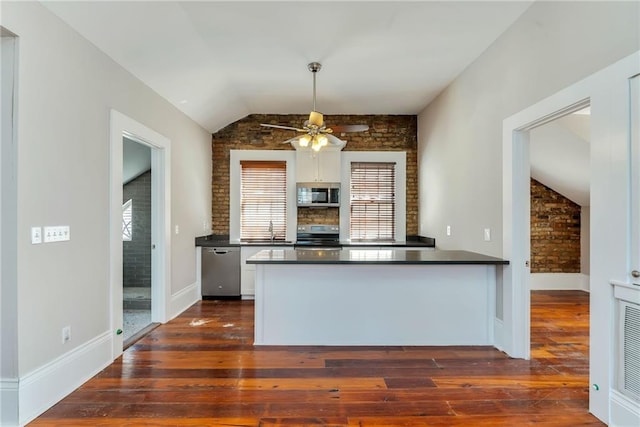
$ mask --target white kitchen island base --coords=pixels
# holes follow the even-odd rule
[[[493,329],[495,313],[496,264],[348,264],[282,264],[256,261],[255,345],[323,345],[354,346],[373,345],[377,346],[446,345],[494,345]]]

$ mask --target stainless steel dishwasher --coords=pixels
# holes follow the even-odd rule
[[[201,269],[202,293],[202,297],[240,297],[240,247],[221,247],[217,248],[209,247],[202,247],[202,265]]]

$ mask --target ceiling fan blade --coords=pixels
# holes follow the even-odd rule
[[[296,137],[291,138],[282,142],[282,144],[291,144],[299,140],[300,136],[296,136]]]
[[[342,146],[346,145],[346,141],[344,141],[329,133],[328,133],[323,134],[327,137],[329,144],[337,146]]]
[[[331,130],[332,129],[334,133],[353,132],[363,132],[368,130],[370,126],[366,125],[338,125],[334,126],[331,126]]]
[[[294,130],[300,132],[308,132],[304,129],[303,129],[287,126],[278,125],[268,124],[260,124],[261,126],[266,127],[281,129],[290,130]]]

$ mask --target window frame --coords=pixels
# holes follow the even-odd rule
[[[126,202],[122,204],[122,242],[129,241],[133,241],[133,199],[129,198]],[[127,226],[126,219],[125,215],[127,211],[129,211],[128,217],[129,221]],[[124,232],[128,229],[128,235]]]
[[[397,219],[395,215],[396,199],[396,188],[395,183],[397,166],[395,162],[351,162],[350,179],[350,189],[351,193],[350,204],[350,238],[352,242],[384,242],[395,241],[395,226]],[[358,221],[354,220],[354,212],[359,212]],[[353,236],[358,233],[359,237]]]
[[[240,243],[241,187],[241,175],[242,171],[240,161],[286,161],[286,167],[287,197],[286,206],[286,224],[285,241],[294,241],[296,237],[297,209],[296,202],[295,167],[295,158],[296,152],[293,150],[230,150],[229,195],[229,237],[231,242]],[[212,203],[216,203],[215,199]]]
[[[406,241],[406,152],[402,151],[343,151],[341,158],[341,170],[342,182],[340,216],[340,240],[351,242],[350,236],[351,210],[350,202],[351,198],[350,189],[351,185],[351,162],[358,162],[395,163],[395,228],[394,232],[395,236],[395,242],[401,243]],[[359,240],[352,242],[355,244],[367,242],[376,242],[376,240],[364,241]]]
[[[287,189],[286,174],[286,161],[270,161],[260,160],[258,161],[241,161],[241,218],[240,235],[241,240],[262,239],[270,239],[270,230],[272,228],[274,240],[284,240],[287,219],[286,210]]]

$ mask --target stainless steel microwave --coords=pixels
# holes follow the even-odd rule
[[[340,203],[340,183],[328,183],[315,182],[311,183],[297,183],[297,206],[302,207],[339,207]]]

